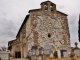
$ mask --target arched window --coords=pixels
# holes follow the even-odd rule
[[[50,7],[51,11],[53,11],[53,7],[51,5]]]
[[[44,5],[44,10],[47,11],[48,9],[47,5]]]

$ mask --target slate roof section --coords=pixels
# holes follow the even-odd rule
[[[29,10],[28,14],[29,13],[35,11],[40,11],[42,9],[38,8],[40,9],[35,9]]]
[[[12,42],[17,40],[15,39],[13,40],[12,40],[8,42],[8,47],[9,45],[9,43],[14,43]]]
[[[67,16],[68,16],[68,15],[60,11],[56,11],[58,12]]]

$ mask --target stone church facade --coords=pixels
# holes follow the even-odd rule
[[[62,49],[67,50],[70,46],[70,36],[68,24],[67,14],[63,13],[59,11],[57,11],[56,6],[56,4],[55,4],[50,1],[44,1],[46,2],[42,2],[41,5],[40,3],[41,7],[42,8],[38,9],[29,10],[29,15],[26,16],[17,34],[16,39],[8,42],[8,47],[9,45],[8,49],[9,49],[12,54],[13,52],[13,54],[15,58],[20,57],[25,57],[27,56],[27,52],[31,49],[31,47],[35,45],[39,47],[44,47],[46,45],[53,46],[57,51],[57,48],[60,48],[62,51]]]

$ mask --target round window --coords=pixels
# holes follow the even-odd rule
[[[51,34],[48,34],[49,39],[51,36]]]

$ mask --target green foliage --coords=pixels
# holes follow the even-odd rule
[[[10,59],[11,58],[7,59],[10,60]]]

